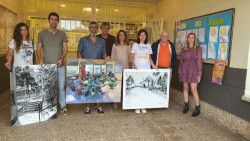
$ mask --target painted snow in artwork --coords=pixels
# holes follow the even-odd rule
[[[52,64],[48,65],[33,65],[17,66],[13,68],[10,74],[11,110],[11,122],[12,126],[20,126],[56,118],[57,108],[57,66]]]
[[[67,66],[66,89],[66,104],[87,103],[105,103],[120,102],[121,96],[121,92],[122,66],[122,62],[118,60],[112,60],[90,59],[67,59]]]
[[[146,70],[143,69],[139,70],[130,69],[126,69],[124,70],[123,81],[123,109],[132,109],[153,108],[168,108],[169,102],[169,95],[170,69],[160,69],[157,71],[152,69]]]

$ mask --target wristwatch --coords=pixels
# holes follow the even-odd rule
[[[60,60],[63,62],[64,60],[61,56]]]

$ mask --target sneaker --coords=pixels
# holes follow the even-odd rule
[[[141,109],[142,114],[143,113],[147,113],[146,109]]]
[[[69,112],[68,112],[66,107],[65,107],[61,109],[61,113],[65,116],[69,115]]]
[[[97,113],[102,114],[104,114],[104,111],[100,105],[98,108],[96,108]]]
[[[91,112],[91,110],[88,106],[85,111],[85,115],[89,115]]]
[[[140,109],[136,109],[135,112],[135,113],[140,114]]]

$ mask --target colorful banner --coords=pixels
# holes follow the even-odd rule
[[[223,61],[215,61],[214,66],[212,78],[212,83],[213,83],[217,84],[222,85],[223,78],[225,70],[226,65],[227,63]]]

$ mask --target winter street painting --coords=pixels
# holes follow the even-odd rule
[[[11,107],[11,122],[12,126],[20,126],[56,118],[57,108],[57,86],[56,88],[57,80],[57,67],[54,63],[49,65],[31,65],[17,66],[13,68],[10,74],[10,85]]]
[[[124,70],[123,79],[123,109],[133,109],[154,108],[168,108],[169,102],[169,94],[170,74],[170,69],[161,69],[157,70],[149,69],[147,70],[143,69],[139,70],[131,69],[126,69]]]
[[[67,59],[67,66],[66,89],[66,104],[85,103],[107,103],[120,102],[121,96],[121,88],[122,72],[123,68],[122,66],[122,62],[118,60],[113,60],[91,59]]]

